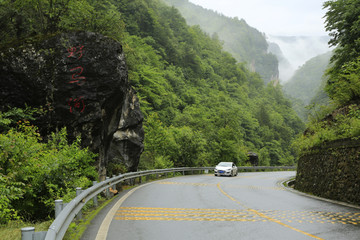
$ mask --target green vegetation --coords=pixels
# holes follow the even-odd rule
[[[6,224],[4,224],[0,225],[0,239],[5,240],[21,240],[21,228],[23,228],[31,226],[35,227],[36,231],[47,231],[52,221],[36,222],[37,223],[31,222],[31,223],[18,220],[16,221],[12,221]]]
[[[360,44],[359,17],[360,15],[359,0],[352,0],[348,1],[340,0],[335,1],[326,1],[323,7],[327,9],[326,18],[326,29],[329,31],[332,38],[329,43],[337,47],[331,59],[331,64],[326,72],[327,81],[324,89],[333,103],[323,109],[327,110],[317,114],[308,125],[304,135],[297,140],[295,144],[302,152],[306,152],[310,148],[314,146],[318,146],[327,141],[348,138],[357,139],[360,135],[360,112],[359,108],[360,98]]]
[[[319,105],[328,105],[328,99],[327,95],[324,91],[326,81],[326,77],[324,75],[329,64],[332,54],[333,53],[329,52],[324,54],[317,56],[313,58],[308,61],[296,71],[293,77],[289,81],[284,84],[284,89],[285,93],[291,97],[293,106],[295,110],[298,114],[304,121],[308,121],[308,115],[311,114],[312,115],[319,111]]]
[[[246,62],[250,68],[260,74],[266,83],[270,82],[273,79],[277,78],[279,74],[278,69],[278,61],[275,55],[268,53],[268,44],[264,34],[260,32],[256,29],[249,26],[244,19],[230,18],[211,10],[205,9],[192,3],[187,0],[164,0],[167,4],[177,7],[190,26],[198,25],[206,32],[216,39],[223,41],[224,49],[230,53],[239,62]]]
[[[293,165],[295,161],[294,151],[290,147],[290,143],[303,128],[303,123],[298,119],[289,102],[283,95],[281,88],[272,84],[265,86],[260,76],[247,70],[243,64],[239,64],[229,53],[223,51],[221,42],[216,38],[211,38],[197,26],[189,27],[176,8],[169,7],[157,0],[148,1],[140,0],[120,0],[106,1],[99,5],[93,1],[54,1],[54,6],[39,5],[37,1],[6,1],[17,17],[26,19],[27,29],[33,29],[33,33],[46,35],[46,21],[40,24],[40,18],[33,18],[41,13],[46,20],[50,10],[56,12],[59,16],[53,29],[60,31],[71,29],[96,31],[97,27],[102,28],[100,32],[116,39],[123,44],[129,69],[129,79],[140,97],[142,110],[145,115],[145,151],[141,157],[140,167],[145,168],[213,165],[220,161],[231,160],[241,165],[245,164],[247,151],[254,151],[260,154],[261,165]],[[7,18],[7,25],[11,30],[3,41],[16,38],[18,31],[22,37],[32,37],[30,33],[22,30],[15,21]],[[108,24],[108,13],[107,9],[114,11],[113,24]],[[99,18],[88,20],[85,15],[89,10]],[[267,48],[264,40],[262,48]],[[77,18],[71,18],[75,14]]]
[[[330,35],[332,38],[329,43],[333,46],[337,46],[334,54],[330,61],[334,64],[328,70],[327,74],[329,78],[327,83],[326,90],[330,97],[339,104],[342,105],[355,101],[359,101],[360,97],[360,83],[359,79],[360,55],[360,33],[359,28],[360,20],[359,16],[360,16],[359,0],[351,0],[347,1],[343,0],[338,0],[336,1],[328,1],[324,3],[324,8],[328,9],[326,16],[326,30],[330,31]]]
[[[360,31],[359,33],[360,15],[359,0],[338,0],[334,1],[326,1],[323,8],[327,9],[326,18],[326,30],[330,32],[331,39],[328,44],[337,47],[331,60],[334,65],[330,69],[330,77],[335,77],[334,81],[336,82],[336,75],[347,63],[354,62],[358,59],[360,50]],[[330,86],[333,80],[329,80],[329,84]]]
[[[237,63],[233,57],[222,50],[221,42],[216,38],[211,38],[197,26],[189,27],[176,9],[165,6],[159,2],[129,1],[122,0],[120,10],[123,15],[126,29],[130,36],[126,39],[130,79],[142,101],[141,105],[146,117],[145,130],[145,151],[142,156],[140,168],[153,168],[161,166],[194,166],[213,165],[220,161],[228,160],[234,161],[241,165],[245,164],[247,151],[251,150],[260,153],[261,165],[294,164],[294,150],[289,149],[291,140],[303,129],[302,123],[291,108],[291,104],[283,95],[279,86],[275,87],[272,83],[265,87],[260,76],[247,70],[245,66]],[[140,7],[141,11],[151,12],[153,15],[141,14],[147,19],[137,17],[133,14]]]
[[[308,127],[304,134],[295,141],[294,143],[302,153],[304,153],[311,148],[315,146],[319,146],[324,143],[330,141],[341,139],[349,138],[358,139],[360,135],[360,110],[358,105],[353,104],[346,107],[340,110],[335,111],[330,119],[326,118],[319,121],[313,121],[308,124]]]
[[[248,151],[259,153],[260,165],[292,165],[296,163],[295,150],[290,146],[295,136],[303,130],[303,123],[292,109],[289,100],[284,97],[281,87],[274,82],[265,85],[259,74],[250,71],[222,49],[222,43],[215,37],[211,37],[203,32],[198,26],[188,26],[178,10],[155,0],[111,0],[103,1],[81,0],[35,1],[5,0],[0,5],[1,40],[2,47],[9,46],[13,42],[69,30],[82,30],[99,32],[115,39],[122,43],[127,59],[130,82],[137,91],[145,118],[145,150],[141,157],[139,168],[145,169],[190,166],[210,166],[222,161],[233,161],[240,165],[245,165]],[[61,197],[65,200],[74,197],[74,187],[87,187],[95,177],[94,155],[85,149],[80,150],[78,140],[72,143],[67,142],[65,129],[53,134],[48,141],[43,141],[37,132],[36,128],[24,122],[10,126],[9,112],[1,112],[0,123],[9,127],[0,135],[1,155],[1,191],[6,192],[6,197],[0,198],[1,210],[6,222],[19,216],[32,219],[36,214],[36,218],[46,218],[50,215],[54,199]],[[9,110],[15,112],[20,110]]]
[[[308,61],[296,71],[294,75],[289,81],[284,84],[284,91],[292,97],[303,101],[305,105],[309,104],[311,99],[316,95],[317,91],[321,84],[322,79],[325,72],[328,67],[332,54],[333,53],[330,52],[317,56],[313,58]]]
[[[78,139],[70,145],[66,138],[66,129],[63,129],[57,133],[52,135],[48,142],[43,142],[36,128],[26,121],[19,121],[16,128],[12,128],[8,131],[0,134],[0,207],[0,224],[4,224],[11,220],[21,219],[34,220],[45,219],[50,216],[54,208],[54,200],[59,198],[69,201],[75,196],[75,187],[81,187],[86,188],[92,185],[92,180],[97,179],[97,173],[95,167],[93,166],[95,155],[86,149],[80,149]],[[1,113],[1,120],[10,124],[14,121],[3,116],[10,115]],[[13,109],[12,112],[22,112],[19,110]]]

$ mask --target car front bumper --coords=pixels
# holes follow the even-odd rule
[[[219,170],[215,170],[214,173],[215,175],[222,176],[231,176],[231,171],[227,172],[228,171]]]

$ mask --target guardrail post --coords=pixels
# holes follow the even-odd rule
[[[77,213],[76,218],[77,220],[81,220],[82,218],[82,210],[81,210]],[[82,188],[81,187],[77,187],[76,190],[76,196],[79,196],[81,194],[82,190]]]
[[[185,175],[185,171],[182,171],[182,174]]]
[[[177,176],[176,175],[176,171],[173,171],[173,177]]]
[[[122,186],[123,182],[119,182],[118,185],[119,191],[122,191]],[[122,174],[120,173],[118,176],[120,176]]]
[[[59,199],[60,200],[55,200],[55,218],[58,216],[63,209],[63,200]]]
[[[33,235],[35,232],[35,227],[24,227],[26,228],[22,228],[21,231],[21,240],[33,240]]]
[[[98,200],[97,195],[93,197],[93,204],[96,208],[98,205]],[[93,181],[93,185],[96,185],[98,182],[97,181]]]
[[[143,183],[142,182],[142,176],[140,176],[139,179],[139,184]]]
[[[107,188],[106,189],[105,194],[107,199],[111,198],[110,197],[110,191],[109,187]],[[106,180],[110,179],[108,178],[110,177],[106,177]]]
[[[116,190],[116,184],[114,184],[113,186],[112,184],[112,189],[115,190]],[[113,178],[117,177],[115,176],[117,175],[113,175]]]

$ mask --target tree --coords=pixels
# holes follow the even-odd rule
[[[0,33],[2,37],[0,43],[8,42],[13,40],[42,35],[50,34],[67,30],[80,30],[97,32],[117,39],[121,39],[123,35],[124,25],[119,12],[111,0],[96,1],[88,0],[29,0],[25,1],[19,0],[5,0],[0,3]]]
[[[332,81],[332,83],[327,85],[325,89],[331,98],[341,105],[345,105],[352,101],[360,101],[360,57],[359,57],[353,61],[344,64],[342,68],[337,73],[332,75],[332,79],[337,79]]]
[[[80,149],[80,138],[70,144],[67,139],[67,133],[65,128],[56,133],[52,134],[50,139],[46,142],[42,142],[38,129],[27,121],[18,121],[18,128],[12,128],[6,133],[0,135],[0,216],[0,224],[5,223],[9,220],[16,219],[20,216],[24,219],[35,220],[40,220],[48,218],[53,209],[54,200],[62,198],[67,201],[71,199],[75,196],[75,187],[81,187],[86,188],[92,185],[92,181],[97,179],[97,172],[94,165],[96,155],[92,153],[87,149]]]
[[[332,38],[328,43],[332,46],[338,46],[331,60],[333,66],[328,69],[327,74],[329,77],[327,84],[326,89],[329,94],[329,97],[343,104],[352,100],[359,98],[358,94],[348,95],[350,93],[346,91],[346,86],[350,86],[354,80],[354,67],[357,63],[360,55],[360,0],[339,0],[335,1],[328,1],[324,3],[324,8],[328,9],[326,16],[326,30],[329,31]],[[355,82],[359,82],[359,78],[355,77]],[[352,68],[351,73],[346,68]]]
[[[334,68],[338,70],[344,63],[355,59],[360,53],[360,30],[359,32],[360,24],[360,0],[333,0],[325,2],[323,6],[328,9],[327,13],[325,14],[326,22],[325,20],[326,25],[325,26],[326,30],[330,32],[329,34],[332,38],[329,42],[330,46],[337,46],[334,56],[333,55],[332,60],[335,64]]]

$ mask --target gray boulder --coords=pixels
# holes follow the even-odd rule
[[[143,142],[144,134],[142,126],[143,117],[140,108],[138,99],[128,81],[125,57],[121,45],[117,42],[101,35],[89,32],[70,32],[44,37],[35,41],[23,42],[14,44],[0,50],[0,95],[1,109],[7,106],[14,107],[22,107],[26,105],[43,109],[43,113],[39,115],[36,124],[40,127],[41,134],[45,136],[66,126],[70,140],[81,135],[82,145],[99,154],[99,173],[102,179],[106,174],[106,170],[109,165],[118,165],[125,166],[127,171],[136,171],[143,148]]]

